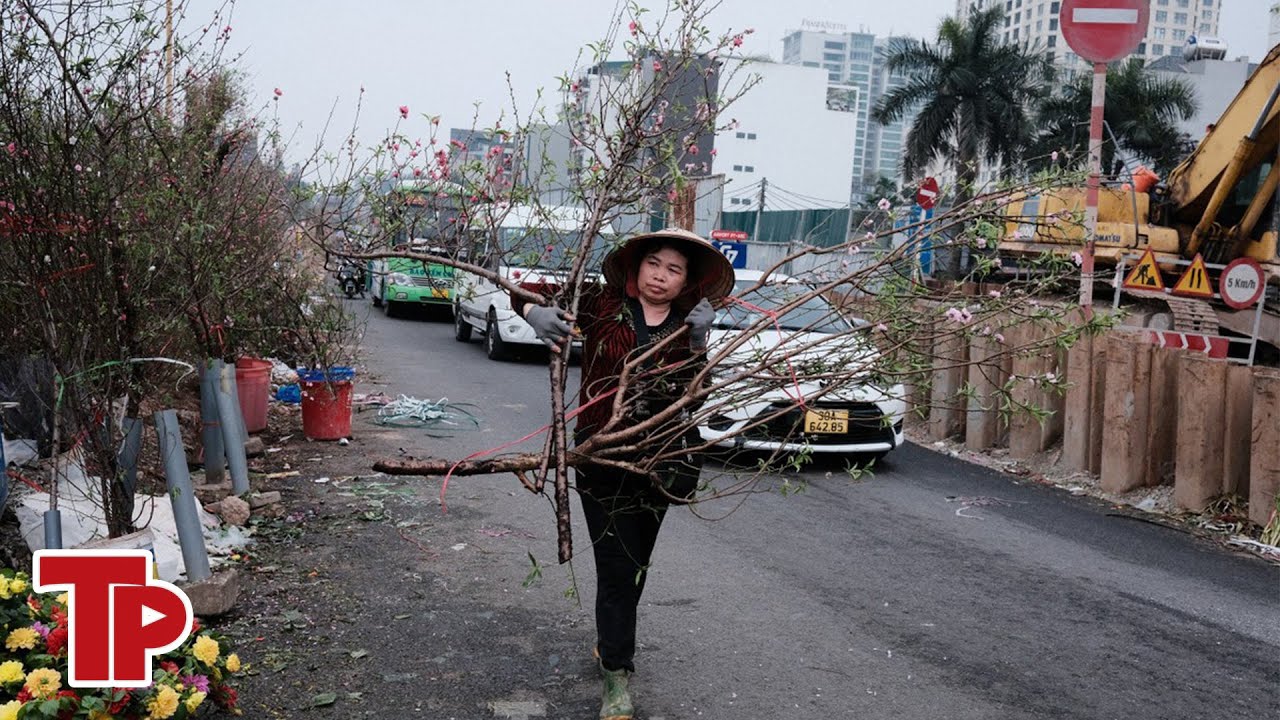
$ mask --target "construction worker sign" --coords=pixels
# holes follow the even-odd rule
[[[1150,249],[1147,249],[1138,264],[1129,272],[1124,281],[1123,287],[1127,289],[1155,291],[1163,291],[1165,287],[1153,253]]]
[[[1215,295],[1208,276],[1208,272],[1204,260],[1200,254],[1196,254],[1191,264],[1172,289],[1172,293],[1176,295],[1211,299]]]

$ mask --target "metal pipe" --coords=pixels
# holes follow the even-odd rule
[[[1086,229],[1086,243],[1082,254],[1081,273],[1078,301],[1086,319],[1092,319],[1096,236],[1101,175],[1101,160],[1103,140],[1103,126],[1107,67],[1105,63],[1095,63],[1093,69],[1088,160],[1089,172],[1086,189],[1085,223]]]
[[[43,517],[43,523],[44,545],[45,549],[62,549],[62,533],[60,511],[56,509],[45,510]]]
[[[0,513],[2,515],[7,499],[9,484],[9,480],[7,472],[7,462],[4,449],[4,427],[3,414],[4,404],[0,404]]]
[[[247,427],[244,421],[243,410],[239,400],[237,369],[233,363],[226,366],[230,383],[230,394],[235,406],[234,420],[241,443],[247,442],[249,438],[247,431]]]
[[[219,375],[221,360],[209,359],[200,367],[200,385],[204,479],[206,484],[219,484],[225,480],[226,458],[218,413],[217,392],[217,379]]]
[[[132,520],[137,474],[137,463],[141,448],[142,432],[144,424],[141,419],[125,417],[122,424],[123,440],[117,456],[126,502],[127,513]]]
[[[155,413],[154,420],[165,470],[167,492],[172,506],[181,552],[188,581],[199,581],[211,576],[210,565],[185,456],[176,411],[171,409]]]
[[[249,484],[244,441],[241,436],[240,411],[234,392],[234,367],[220,362],[216,389],[218,412],[225,454],[232,480],[233,495],[243,495],[249,491]]]

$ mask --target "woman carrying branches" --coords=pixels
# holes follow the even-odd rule
[[[733,266],[710,242],[693,233],[677,228],[634,236],[603,260],[605,284],[584,286],[577,318],[559,308],[528,304],[513,296],[513,307],[554,352],[565,352],[573,335],[582,336],[583,348],[580,412],[574,440],[579,447],[598,433],[622,431],[640,424],[682,397],[705,362],[707,343],[715,313],[712,302],[725,298],[734,286]],[[604,682],[600,719],[627,720],[634,714],[627,681],[634,668],[637,609],[660,526],[670,502],[690,499],[697,487],[700,461],[682,449],[701,443],[687,413],[626,441],[636,452],[609,456],[609,461],[577,466],[575,480],[593,547],[597,578],[596,611],[598,663]],[[621,404],[622,416],[615,418],[613,393],[620,387],[626,365],[655,348],[660,348],[629,372]],[[687,338],[670,337],[688,325]],[[658,455],[679,459],[645,463]],[[653,468],[647,473],[636,471],[641,464]]]

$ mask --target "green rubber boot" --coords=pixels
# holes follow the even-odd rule
[[[599,715],[600,720],[632,720],[634,710],[628,689],[629,673],[624,669],[614,671],[606,670],[601,666],[603,678],[603,692],[602,705]]]

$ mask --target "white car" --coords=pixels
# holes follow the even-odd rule
[[[808,452],[881,456],[904,443],[903,421],[907,408],[902,384],[881,387],[853,382],[825,393],[824,368],[837,374],[876,359],[874,345],[861,336],[860,324],[843,317],[823,298],[814,298],[778,318],[778,323],[748,339],[713,371],[713,377],[730,378],[734,368],[759,363],[761,358],[776,358],[772,381],[742,381],[712,394],[704,408],[711,413],[699,428],[703,440],[721,447],[787,453]],[[734,295],[758,308],[773,311],[809,289],[807,285],[776,273],[769,275],[769,282],[742,296],[743,292],[759,283],[762,272],[737,269]],[[712,356],[761,318],[760,312],[733,303],[719,313],[709,342]],[[797,351],[785,362],[782,356]]]
[[[534,207],[517,205],[503,211],[495,229],[475,231],[487,235],[475,244],[483,246],[483,264],[515,284],[560,283],[572,261],[565,249],[577,247],[586,215],[585,209],[563,206]],[[503,360],[509,357],[514,346],[543,346],[531,327],[513,311],[507,291],[488,279],[459,271],[455,276],[454,299],[455,340],[468,343],[476,332],[481,333],[486,354],[491,360]],[[602,255],[607,249],[607,232],[595,243],[595,250]]]

